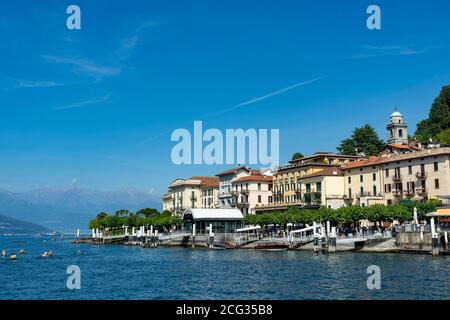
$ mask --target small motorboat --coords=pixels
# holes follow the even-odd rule
[[[1,255],[5,257],[6,255],[6,250],[3,250],[1,253]]]
[[[75,254],[78,255],[85,255],[86,253],[86,252],[82,250],[78,250],[78,252],[77,250]]]
[[[13,252],[10,256],[10,260],[16,260],[17,258],[17,257]]]
[[[20,249],[18,253],[22,255],[26,253],[27,252],[23,249],[21,249],[21,251]]]
[[[285,244],[268,243],[266,244],[259,244],[254,247],[255,249],[269,251],[283,251],[288,250],[289,246]]]

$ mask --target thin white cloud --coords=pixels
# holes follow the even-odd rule
[[[443,46],[432,46],[421,49],[417,49],[406,46],[392,45],[360,45],[359,48],[364,50],[365,52],[354,54],[346,58],[355,59],[359,59],[379,57],[386,56],[410,56],[424,54],[429,53],[436,50],[445,47]]]
[[[13,85],[4,88],[5,90],[22,89],[45,88],[49,88],[63,86],[64,84],[58,82],[52,81],[33,80],[15,79]]]
[[[128,59],[143,37],[143,33],[146,29],[160,25],[159,22],[153,21],[147,21],[138,26],[130,35],[121,40],[119,46],[115,52],[115,57],[117,61],[122,61]]]
[[[106,76],[112,76],[117,75],[121,73],[121,68],[116,66],[112,67],[104,66],[100,66],[88,60],[71,58],[52,55],[43,55],[42,57],[48,61],[59,64],[63,64],[70,65],[77,67],[77,71],[84,73],[97,79]]]
[[[90,99],[78,102],[68,105],[57,107],[56,106],[53,110],[57,111],[71,109],[80,108],[88,105],[92,105],[106,103],[110,101],[111,94],[108,94],[101,97],[93,99]]]
[[[28,88],[44,88],[62,86],[64,85],[61,83],[56,82],[52,81],[38,81],[28,80],[18,79],[16,80],[15,81],[15,85],[11,88],[15,89]]]

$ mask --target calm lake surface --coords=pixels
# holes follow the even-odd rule
[[[161,247],[154,249],[116,245],[100,246],[74,245],[67,241],[53,241],[48,237],[39,238],[23,237],[0,237],[0,250],[17,251],[22,248],[28,252],[14,261],[0,256],[0,299],[450,299],[449,256],[432,257],[423,255],[347,253],[338,253],[331,255],[316,255],[312,252],[287,251],[283,252],[268,252],[252,250],[216,250]],[[69,290],[66,285],[67,277],[66,270],[69,265],[78,265],[81,270],[81,290]],[[369,265],[378,265],[381,269],[381,290],[368,290],[366,284],[368,276],[366,270]],[[38,255],[52,249],[54,256],[43,260]],[[85,255],[76,255],[77,250],[85,250]]]

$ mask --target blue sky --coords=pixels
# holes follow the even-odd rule
[[[280,161],[285,163],[296,150],[308,154],[318,151],[334,151],[339,142],[350,134],[354,127],[370,122],[385,140],[385,125],[394,105],[398,105],[413,132],[417,122],[427,116],[430,105],[442,86],[450,82],[449,2],[445,0],[425,1],[210,1],[54,1],[10,1],[0,4],[0,111],[0,188],[23,190],[43,187],[62,188],[75,184],[81,187],[109,190],[133,187],[160,195],[174,178],[195,175],[211,175],[224,170],[226,166],[173,165],[169,154],[174,144],[170,140],[171,131],[182,126],[192,130],[193,120],[203,120],[204,128],[280,128]],[[377,3],[382,9],[382,29],[373,31],[366,29],[366,7]],[[69,31],[66,27],[66,7],[74,3],[81,7],[82,29]],[[314,78],[310,83],[206,119],[204,114],[219,113],[231,107]]]

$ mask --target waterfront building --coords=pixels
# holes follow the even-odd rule
[[[162,196],[163,203],[163,211],[171,211],[172,203],[172,193],[167,193]]]
[[[219,233],[234,233],[236,229],[242,228],[244,216],[240,210],[236,209],[188,209],[183,212],[182,218],[185,225],[185,229],[191,232],[194,224],[195,224],[195,228],[196,234],[201,235],[209,234],[209,226],[212,225],[212,232],[216,234]]]
[[[344,187],[344,172],[338,167],[329,167],[320,171],[306,175],[300,178],[301,184],[300,195],[301,193],[301,202],[307,206],[315,205],[335,209],[345,206],[344,195],[345,194]]]
[[[257,207],[267,205],[273,202],[272,188],[273,180],[272,173],[269,169],[263,173],[259,170],[251,170],[249,175],[242,176],[231,181],[232,188],[231,192],[234,198],[233,202],[236,207],[241,210],[244,216],[248,214],[255,214]]]
[[[348,164],[345,168],[345,180],[346,200],[347,204],[368,205],[377,203],[388,204],[395,204],[405,199],[424,201],[435,198],[445,201],[450,198],[450,147],[427,149],[411,153],[382,155],[378,157],[373,157]]]
[[[218,185],[218,177],[198,176],[194,176],[188,179],[181,179],[179,178],[175,180],[170,184],[168,193],[163,196],[163,207],[165,207],[174,214],[181,215],[187,208],[202,208],[202,200],[214,198],[216,192],[209,193],[203,197],[202,190],[209,190],[214,189],[214,185]],[[205,207],[209,205],[207,200]]]
[[[234,204],[235,198],[231,191],[232,191],[232,181],[242,177],[247,176],[251,173],[251,169],[245,166],[240,166],[227,170],[216,175],[219,179],[219,196],[218,194],[219,202],[219,208],[232,208],[236,205]]]
[[[205,179],[200,187],[201,191],[201,198],[200,207],[205,209],[209,209],[218,208],[219,206],[219,197],[218,199],[219,191],[219,178],[217,177],[209,177],[212,179]]]
[[[290,161],[288,165],[281,166],[273,173],[273,202],[259,207],[255,210],[255,213],[261,213],[273,211],[285,210],[289,206],[318,206],[320,201],[324,206],[329,202],[326,200],[322,202],[322,196],[318,199],[312,200],[308,194],[306,197],[302,194],[302,190],[306,191],[306,186],[302,186],[302,177],[315,178],[311,175],[324,171],[324,177],[334,170],[328,171],[331,168],[339,168],[346,164],[359,160],[360,156],[348,155],[343,155],[327,152],[318,152],[313,155]],[[337,179],[324,179],[322,186],[327,190],[334,190]],[[326,188],[326,184],[330,181],[334,185],[329,188]],[[315,184],[317,179],[321,179],[319,174],[311,184]],[[336,202],[332,202],[330,198],[331,207],[337,206]],[[340,179],[342,180],[342,174]]]

